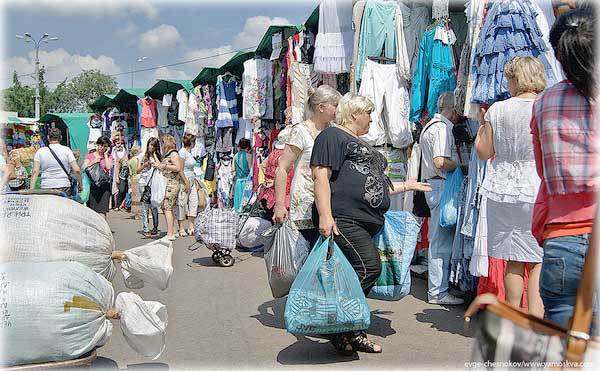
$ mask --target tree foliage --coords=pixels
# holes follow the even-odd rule
[[[45,68],[40,68],[39,83],[41,106],[41,115],[52,112],[86,112],[91,111],[89,105],[98,97],[104,94],[116,94],[118,86],[115,78],[102,73],[98,70],[85,70],[70,81],[63,80],[51,91],[47,88],[45,80]],[[16,111],[22,117],[34,117],[34,100],[35,92],[34,88],[21,83],[15,70],[13,74],[13,85],[2,92],[2,109],[8,111]]]
[[[34,89],[20,83],[16,70],[13,73],[13,81],[12,86],[2,92],[2,109],[7,111],[16,112],[23,117],[34,117]]]

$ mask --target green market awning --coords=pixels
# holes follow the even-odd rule
[[[38,122],[50,124],[48,123],[55,122],[57,127],[63,132],[63,135],[68,132],[68,144],[72,150],[80,150],[81,157],[85,157],[87,154],[87,144],[89,137],[89,128],[87,124],[92,113],[50,113],[43,116]],[[63,139],[63,142],[66,138],[66,134]]]
[[[255,56],[255,52],[251,51],[245,51],[247,52],[240,51],[233,56],[230,60],[223,65],[220,69],[223,72],[229,72],[237,76],[241,76],[243,72],[243,63],[248,60],[253,58]]]
[[[308,29],[314,33],[317,34],[318,30],[319,16],[319,6],[317,6],[306,21],[305,20],[304,26],[307,30]]]
[[[267,30],[265,34],[261,40],[255,52],[258,55],[268,58],[270,58],[272,50],[272,38],[274,34],[282,32],[282,42],[286,42],[288,38],[299,32],[298,26],[292,25],[271,25]]]
[[[128,104],[135,104],[138,98],[142,98],[148,89],[149,88],[124,88],[120,90],[112,100],[115,105],[120,106]]]
[[[114,95],[103,94],[94,101],[90,106],[94,111],[99,110],[97,111],[102,110],[108,107],[112,106],[112,99],[116,96]]]
[[[209,67],[204,67],[196,77],[192,81],[193,86],[203,85],[208,84],[214,85],[216,82],[217,76],[224,72],[219,68]]]
[[[179,90],[184,89],[189,92],[193,89],[192,80],[159,80],[156,84],[147,90],[146,90],[144,94],[156,99],[160,99],[166,94],[175,94]]]

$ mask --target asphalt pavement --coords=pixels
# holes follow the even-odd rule
[[[379,369],[384,368],[421,368],[434,369],[463,368],[470,357],[474,331],[464,328],[462,317],[466,306],[448,306],[430,305],[426,303],[426,280],[413,278],[411,294],[399,301],[384,301],[368,299],[372,314],[372,324],[367,332],[372,339],[383,346],[383,354],[358,353],[347,356],[340,356],[326,340],[290,334],[286,331],[283,316],[286,298],[273,299],[267,281],[264,261],[261,253],[232,252],[237,262],[231,267],[223,268],[212,262],[211,251],[196,243],[194,237],[182,237],[174,242],[173,266],[174,272],[168,288],[163,291],[148,286],[139,290],[129,290],[124,286],[120,268],[113,282],[116,292],[134,291],[145,300],[159,301],[168,307],[168,325],[164,352],[155,360],[143,358],[128,346],[116,321],[109,343],[98,350],[98,358],[92,366],[92,370],[126,370],[233,369],[260,369],[278,367],[306,368],[310,367]],[[110,212],[108,221],[114,233],[117,249],[125,250],[151,241],[141,235],[141,221],[132,219],[126,212]],[[161,231],[166,231],[163,214],[159,214]]]

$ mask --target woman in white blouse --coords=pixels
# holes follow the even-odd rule
[[[479,159],[490,161],[482,187],[487,204],[488,255],[507,261],[505,280],[506,295],[508,302],[517,307],[521,307],[521,299],[523,295],[525,268],[529,274],[527,297],[529,313],[542,317],[544,312],[539,292],[539,281],[543,251],[532,235],[531,226],[533,207],[540,184],[540,180],[536,171],[530,125],[533,103],[538,93],[544,90],[546,83],[543,64],[537,59],[532,57],[516,57],[506,65],[504,70],[508,83],[508,89],[512,97],[504,101],[496,102],[487,110],[481,109],[480,126],[475,144]]]

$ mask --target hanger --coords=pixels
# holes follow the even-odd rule
[[[369,59],[383,64],[392,63],[396,63],[396,59],[389,58],[385,56],[385,44],[382,48],[382,50],[380,56],[371,56],[367,58]]]

